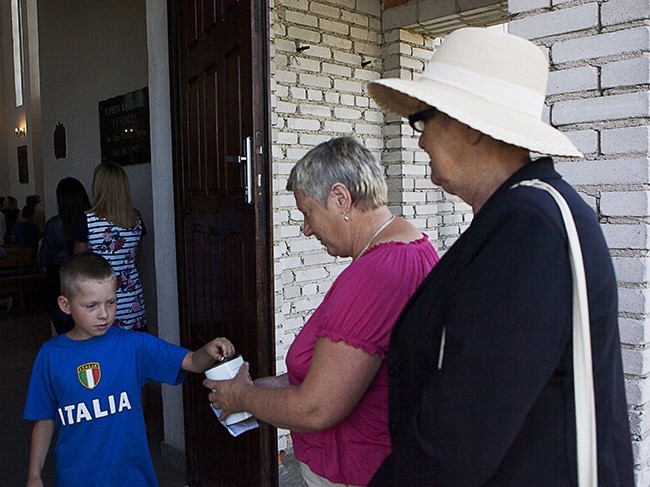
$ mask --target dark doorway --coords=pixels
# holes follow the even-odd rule
[[[171,78],[176,220],[181,328],[181,343],[194,350],[213,337],[227,336],[250,364],[252,377],[274,374],[275,357],[274,342],[269,172],[270,164],[268,81],[268,2],[257,0],[169,0]],[[266,426],[234,438],[220,425],[209,407],[201,376],[195,375],[184,382],[185,430],[188,479],[191,486],[275,486],[278,482],[276,429]]]

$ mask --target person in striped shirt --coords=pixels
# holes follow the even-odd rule
[[[120,327],[140,331],[147,331],[147,324],[143,289],[137,266],[142,240],[147,232],[140,214],[133,206],[128,176],[120,165],[110,162],[103,162],[97,166],[94,172],[92,189],[94,202],[93,207],[76,219],[73,229],[73,235],[75,240],[73,253],[88,251],[102,255],[111,265],[117,277],[117,312],[115,324]]]

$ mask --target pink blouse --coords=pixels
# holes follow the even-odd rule
[[[390,451],[387,408],[387,370],[385,358],[392,328],[405,304],[440,258],[425,234],[421,239],[409,243],[389,242],[379,244],[371,248],[360,258],[349,265],[337,278],[319,306],[297,336],[289,350],[286,359],[289,383],[293,385],[300,384],[308,373],[316,341],[323,336],[335,342],[341,340],[351,346],[382,358],[381,366],[366,392],[350,415],[336,426],[320,432],[304,433],[291,432],[296,458],[305,463],[317,474],[333,482],[365,486]]]

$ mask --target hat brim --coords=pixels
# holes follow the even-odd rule
[[[424,77],[414,81],[394,78],[374,81],[367,85],[370,95],[381,108],[406,118],[409,115],[418,111],[421,102],[438,109],[453,118],[495,139],[542,154],[571,157],[583,157],[583,155],[562,132],[534,117],[490,101],[466,91],[428,78]]]

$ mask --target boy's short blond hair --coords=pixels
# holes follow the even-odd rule
[[[111,266],[105,258],[100,255],[87,252],[72,255],[68,261],[63,264],[60,269],[61,294],[69,299],[77,292],[81,283],[88,280],[99,281],[103,281],[107,279],[115,279],[115,275]]]

